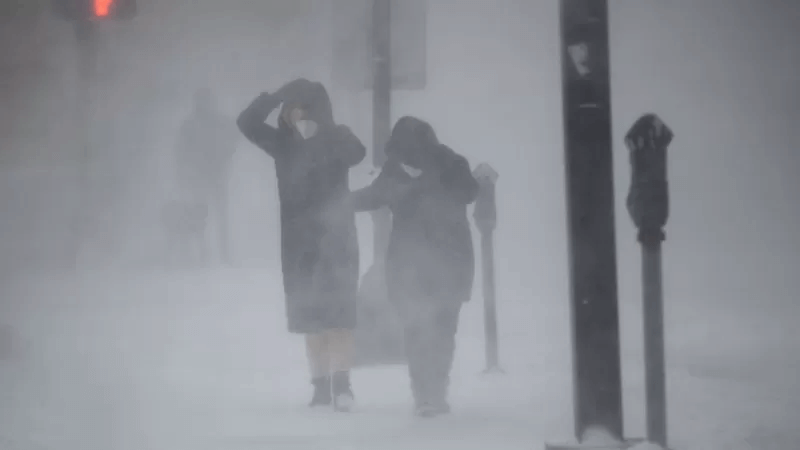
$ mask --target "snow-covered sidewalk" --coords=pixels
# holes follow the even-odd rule
[[[482,310],[479,301],[469,305],[463,314],[452,391],[453,415],[425,421],[411,416],[407,377],[403,366],[358,368],[352,376],[359,407],[350,416],[305,407],[310,391],[301,339],[285,332],[282,295],[275,277],[261,271],[231,271],[217,273],[100,275],[43,280],[18,280],[4,290],[16,300],[5,305],[2,317],[15,317],[13,355],[1,365],[0,430],[4,449],[138,449],[375,449],[542,449],[546,440],[563,440],[571,435],[572,412],[569,334],[565,301],[530,301],[505,297],[500,307],[501,357],[506,375],[483,375]],[[799,448],[800,395],[778,367],[740,372],[749,376],[733,376],[692,361],[688,351],[672,348],[669,378],[670,437],[674,448],[689,450],[771,450]],[[642,368],[637,355],[625,357],[625,397],[627,434],[640,437],[644,430]]]

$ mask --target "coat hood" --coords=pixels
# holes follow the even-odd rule
[[[282,117],[289,107],[299,107],[305,110],[307,114],[307,119],[316,122],[318,125],[328,127],[334,124],[333,115],[332,104],[327,91],[321,83],[317,82],[309,82],[306,88],[300,92],[296,93],[292,99],[283,103],[280,113]],[[282,122],[280,126],[286,126]]]
[[[427,159],[426,156],[436,147],[440,145],[439,141],[432,126],[427,122],[412,116],[404,116],[398,120],[393,128],[386,150],[387,156],[397,158],[402,162],[421,169]]]

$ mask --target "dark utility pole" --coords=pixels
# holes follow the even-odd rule
[[[601,428],[617,439],[623,441],[623,425],[619,336],[618,304],[611,119],[608,28],[608,9],[606,0],[561,0],[562,73],[568,232],[570,257],[571,311],[572,322],[575,431],[578,441],[584,441],[587,429]]]

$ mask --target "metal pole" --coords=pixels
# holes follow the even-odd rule
[[[497,172],[485,162],[475,168],[472,175],[478,182],[479,188],[473,213],[474,220],[481,235],[482,281],[484,304],[484,325],[485,331],[486,373],[503,372],[499,365],[499,358],[498,331],[496,305],[496,295],[493,236],[497,220],[496,195],[496,182],[498,178]]]
[[[482,269],[483,279],[484,311],[484,321],[486,341],[485,343],[486,359],[486,372],[493,372],[500,371],[499,362],[498,328],[497,323],[496,300],[493,235],[493,230],[487,230],[481,234]]]
[[[576,438],[582,443],[589,429],[600,428],[618,440],[623,441],[623,423],[619,331],[612,147],[608,27],[608,6],[606,0],[561,0],[562,74],[568,233],[569,237],[575,428]]]
[[[75,253],[75,260],[77,265],[84,242],[90,233],[92,207],[91,170],[92,155],[91,126],[92,101],[91,88],[95,71],[97,54],[95,34],[95,24],[89,20],[76,20],[75,25],[75,32],[78,55],[78,111],[76,115],[80,122],[77,128],[79,133],[78,140],[79,157],[81,173],[80,180],[81,205],[78,214],[78,224],[76,232]]]
[[[377,168],[383,167],[386,157],[384,149],[391,133],[391,99],[392,95],[391,70],[391,0],[373,0],[372,7],[373,81],[373,103],[372,124],[373,144],[372,153],[373,165]],[[388,244],[391,225],[389,210],[382,209],[372,213],[374,228],[374,262],[383,261]]]
[[[372,212],[373,230],[373,262],[363,277],[359,292],[361,307],[366,319],[360,322],[356,337],[357,352],[359,364],[393,363],[405,360],[403,348],[402,326],[399,320],[392,314],[388,300],[384,264],[391,231],[391,214],[387,207]],[[385,148],[391,133],[391,108],[392,86],[390,61],[391,45],[391,0],[372,0],[371,8],[372,108],[372,161],[375,168],[380,169],[386,161]]]
[[[645,365],[646,369],[646,399],[647,439],[666,448],[667,442],[666,395],[663,306],[662,269],[661,243],[660,238],[642,242],[642,276],[643,290]]]

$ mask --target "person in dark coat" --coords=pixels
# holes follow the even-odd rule
[[[470,299],[474,275],[474,254],[470,227],[467,216],[467,207],[477,197],[478,185],[465,158],[439,142],[430,124],[407,115],[396,122],[386,149],[387,161],[373,184],[351,194],[351,206],[358,211],[368,211],[388,206],[392,214],[392,227],[385,263],[389,300],[398,310],[403,320],[405,331],[405,344],[412,390],[417,414],[427,417],[449,412],[447,392],[455,348],[455,338],[462,304]]]
[[[349,374],[354,356],[353,331],[356,325],[356,302],[359,272],[359,255],[354,211],[345,205],[349,193],[349,170],[366,158],[366,149],[349,128],[334,122],[330,99],[322,84],[304,79],[298,79],[288,83],[274,93],[262,93],[238,116],[237,124],[245,137],[274,158],[280,202],[282,265],[288,326],[289,332],[305,334],[314,390],[311,406],[332,404],[336,410],[348,411],[353,399]],[[265,123],[268,115],[281,106],[277,129]]]

